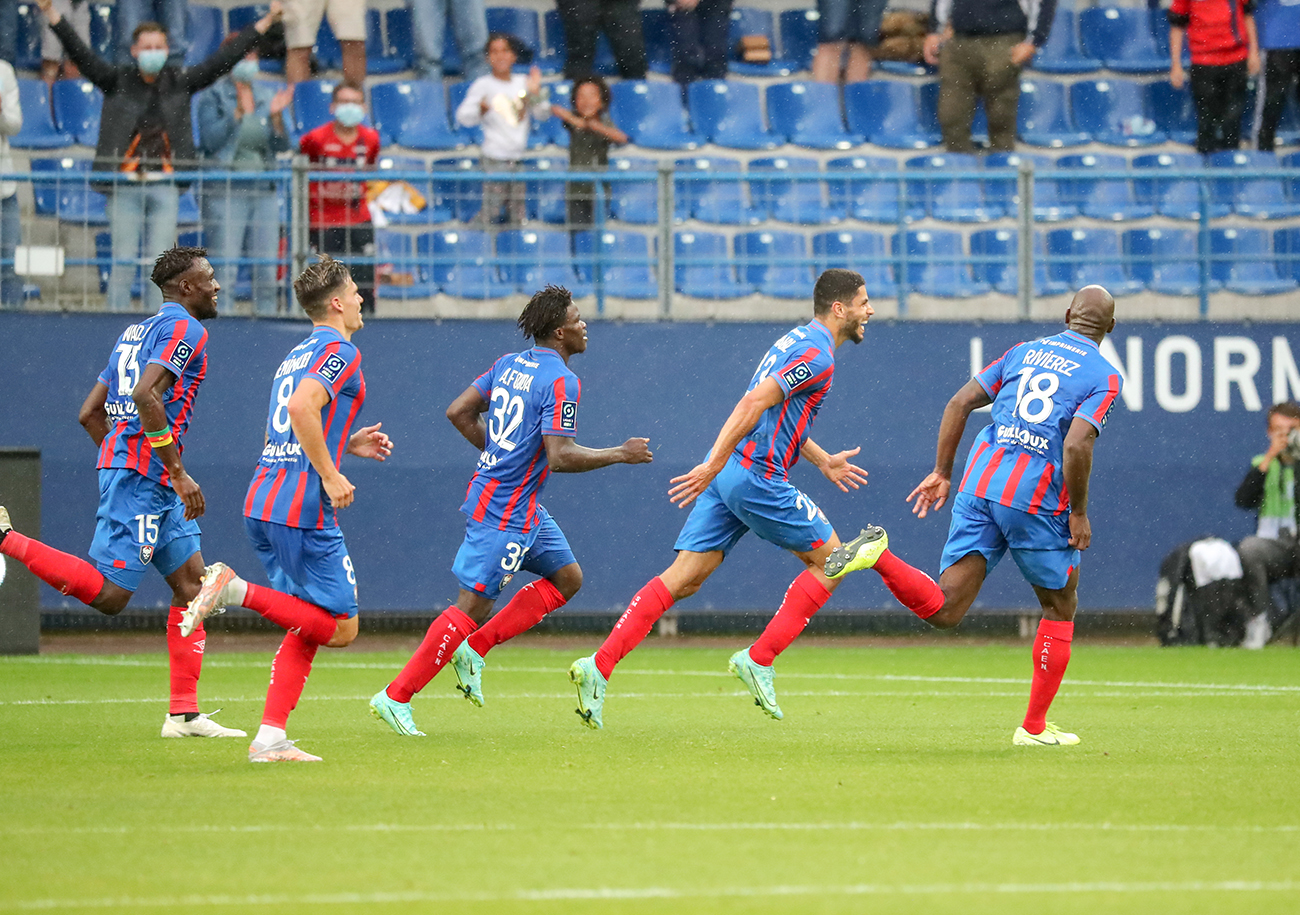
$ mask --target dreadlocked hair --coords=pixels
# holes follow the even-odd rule
[[[564,287],[555,285],[548,285],[532,296],[518,319],[517,324],[522,333],[535,341],[548,338],[566,323],[568,307],[573,303],[570,291]]]
[[[156,258],[150,279],[158,288],[163,289],[175,279],[190,269],[194,262],[207,256],[207,251],[204,247],[177,246],[164,251]]]

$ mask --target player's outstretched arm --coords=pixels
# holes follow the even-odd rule
[[[301,381],[289,400],[288,411],[292,430],[303,451],[321,478],[326,493],[335,508],[345,508],[353,502],[355,487],[336,467],[325,440],[320,411],[330,402],[330,392],[316,378],[308,377]]]
[[[79,411],[78,420],[98,448],[110,432],[110,425],[107,418],[106,403],[108,392],[107,386],[101,382],[97,382],[87,396]]]
[[[971,412],[992,402],[987,392],[975,379],[971,379],[952,397],[946,406],[941,421],[936,452],[935,468],[904,500],[913,503],[913,513],[923,519],[931,508],[940,509],[946,501],[950,490],[952,473],[956,455],[968,418]]]
[[[1079,550],[1085,550],[1090,546],[1091,528],[1087,513],[1090,481],[1094,444],[1098,433],[1096,427],[1086,420],[1076,417],[1072,422],[1063,446],[1062,472],[1070,504],[1070,535],[1069,544]]]
[[[447,408],[446,417],[467,441],[480,451],[486,449],[486,427],[483,417],[489,406],[477,388],[471,385]]]
[[[166,392],[176,384],[177,376],[157,363],[148,363],[131,395],[137,410],[144,433],[165,431],[171,432],[163,399]],[[185,519],[190,520],[203,516],[205,509],[205,499],[199,486],[187,473],[182,463],[177,443],[168,434],[165,445],[151,442],[152,449],[167,469],[171,487],[185,504]]]
[[[392,453],[393,442],[388,435],[380,431],[382,423],[378,423],[361,429],[350,437],[347,449],[348,453],[359,457],[368,458],[382,462]]]
[[[848,492],[850,487],[854,489],[867,485],[868,471],[851,463],[849,459],[860,453],[860,447],[830,455],[809,437],[801,448],[801,456],[819,469],[825,477],[837,486],[842,492]]]
[[[784,391],[776,380],[769,376],[742,397],[721,429],[706,461],[698,465],[686,474],[671,479],[672,486],[669,491],[670,501],[685,508],[704,491],[725,465],[737,444],[751,432],[764,412],[784,399]]]
[[[621,446],[603,449],[593,449],[578,445],[574,439],[564,436],[543,436],[549,467],[555,473],[577,473],[596,469],[618,463],[638,464],[651,462],[654,456],[648,445],[649,438],[630,438]]]

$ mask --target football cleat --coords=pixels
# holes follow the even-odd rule
[[[728,669],[746,685],[758,706],[773,719],[780,720],[784,717],[776,701],[773,679],[774,671],[772,667],[758,664],[752,660],[746,649],[734,654],[729,660]]]
[[[238,603],[230,586],[234,582],[239,580],[235,572],[223,563],[219,562],[205,568],[199,594],[189,602],[187,609],[183,611],[179,629],[181,636],[187,639],[202,622],[210,617],[224,612],[226,606]]]
[[[0,506],[0,542],[3,542],[4,537],[13,529],[7,509],[3,506]]]
[[[255,743],[250,744],[249,751],[249,761],[255,763],[278,762],[284,761],[293,762],[306,762],[321,761],[321,757],[316,756],[296,748],[295,742],[286,738],[264,747],[260,747]]]
[[[369,703],[372,716],[386,723],[397,733],[402,736],[421,737],[427,736],[414,723],[409,702],[405,703],[399,702],[390,698],[384,688],[372,698]]]
[[[872,568],[879,558],[888,547],[888,538],[884,528],[870,524],[857,537],[835,549],[825,561],[823,571],[827,578],[834,580],[850,572]]]
[[[206,737],[212,738],[221,737],[246,737],[248,733],[239,729],[225,727],[210,719],[212,715],[219,713],[219,709],[211,713],[202,713],[187,722],[184,714],[166,716],[161,731],[162,738]]]
[[[481,676],[485,663],[484,659],[468,645],[468,641],[462,641],[452,656],[451,662],[458,682],[457,687],[476,707],[483,707],[484,699],[481,687]]]
[[[1022,726],[1017,728],[1013,737],[1013,746],[1072,746],[1080,743],[1080,738],[1076,734],[1065,732],[1051,722],[1046,722],[1043,732],[1036,734],[1031,734]]]
[[[569,669],[569,678],[576,687],[578,695],[578,708],[575,710],[586,726],[592,729],[599,729],[603,727],[602,712],[607,686],[607,680],[595,665],[594,656],[579,659]]]

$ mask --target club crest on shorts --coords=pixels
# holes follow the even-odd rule
[[[513,578],[513,573],[509,573],[504,576],[501,583],[501,589],[504,590],[509,584]]]
[[[812,370],[807,362],[800,362],[791,366],[781,373],[781,377],[786,383],[792,389],[809,380],[812,376]]]
[[[151,561],[155,552],[155,547],[152,545],[142,545],[139,552],[140,560],[143,565],[148,565]]]

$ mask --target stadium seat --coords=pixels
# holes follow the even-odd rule
[[[609,168],[612,173],[633,173],[650,172],[644,180],[610,181],[610,211],[616,219],[626,223],[652,225],[658,221],[658,205],[657,162],[653,159],[618,157],[610,160]]]
[[[534,8],[493,6],[486,9],[486,21],[489,34],[498,33],[513,35],[517,38],[528,48],[532,55],[532,61],[521,60],[518,65],[525,68],[531,63],[538,63],[539,67],[542,56],[542,45],[540,29],[540,16]]]
[[[1169,36],[1168,9],[1157,4],[1153,5],[1149,4],[1148,9],[1151,27],[1158,54],[1166,63],[1166,71],[1171,55]],[[1183,46],[1182,61],[1185,70],[1189,69],[1191,64],[1190,42],[1184,40]]]
[[[1141,74],[1167,72],[1170,66],[1169,55],[1161,53],[1152,30],[1151,19],[1145,7],[1101,7],[1084,10],[1079,14],[1080,30],[1084,53],[1091,57],[1100,58],[1108,69],[1125,73]]]
[[[770,218],[782,222],[814,225],[838,222],[842,218],[841,213],[833,210],[824,203],[821,177],[788,177],[795,174],[820,173],[817,159],[796,157],[776,157],[750,160],[749,167],[751,198],[756,208],[767,213]]]
[[[799,8],[782,10],[778,18],[781,41],[782,57],[791,62],[798,71],[809,70],[819,41],[820,17],[816,9]]]
[[[581,280],[591,283],[598,281],[602,286],[605,295],[635,299],[650,299],[658,297],[658,286],[654,272],[654,240],[638,232],[614,231],[607,230],[602,232],[582,231],[574,233],[574,248],[577,273]]]
[[[1281,176],[1266,177],[1234,177],[1216,178],[1211,182],[1214,203],[1230,205],[1236,215],[1258,219],[1273,219],[1300,216],[1300,204],[1288,200],[1284,180]],[[1211,168],[1237,171],[1280,169],[1282,165],[1274,153],[1255,151],[1223,151],[1210,154],[1206,159]]]
[[[225,35],[225,11],[218,7],[190,3],[187,9],[187,34],[188,46],[185,58],[185,67],[193,66],[205,60],[219,48]]]
[[[763,124],[759,88],[753,83],[730,80],[703,80],[690,83],[687,89],[688,108],[693,125],[702,138],[717,145],[734,149],[755,150],[771,150],[783,144],[785,139],[770,132]]]
[[[552,145],[565,149],[569,149],[570,135],[563,121],[559,118],[553,115],[541,121],[534,121],[530,134],[528,148],[537,149],[545,146]],[[551,103],[567,109],[572,109],[572,82],[562,80],[546,84],[549,90]]]
[[[1146,218],[1155,214],[1153,206],[1139,202],[1127,178],[1094,178],[1087,172],[1129,172],[1128,162],[1120,155],[1087,155],[1064,156],[1057,160],[1057,167],[1065,171],[1060,181],[1067,200],[1077,205],[1081,214],[1092,218],[1110,221],[1120,221]]]
[[[1062,148],[1083,145],[1091,142],[1091,136],[1075,126],[1065,85],[1061,82],[1046,80],[1022,79],[1017,120],[1017,131],[1020,139],[1028,145],[1047,148]]]
[[[1069,94],[1076,124],[1097,142],[1110,146],[1131,147],[1156,145],[1166,141],[1166,136],[1147,113],[1144,87],[1130,80],[1110,80],[1082,81],[1071,86]]]
[[[854,269],[863,276],[868,295],[873,298],[895,298],[899,294],[894,274],[894,257],[890,254],[885,237],[876,232],[858,231],[833,231],[815,234],[812,240],[816,272],[820,272],[833,267]]]
[[[72,134],[59,129],[54,124],[47,85],[43,80],[20,78],[18,82],[20,105],[23,113],[22,128],[18,134],[10,138],[10,143],[14,148],[29,149],[56,149],[73,145],[76,139]]]
[[[755,287],[761,294],[784,299],[806,299],[812,290],[814,279],[804,236],[795,232],[762,231],[737,234],[735,238],[735,252],[741,278],[747,285]]]
[[[413,214],[395,213],[386,214],[389,222],[396,225],[434,225],[451,221],[454,217],[451,202],[442,200],[438,188],[430,177],[426,177],[428,172],[427,162],[421,157],[397,156],[384,156],[378,158],[377,167],[380,172],[406,172],[408,176],[398,179],[411,184],[426,200],[425,208]],[[412,176],[411,172],[421,173],[420,177]]]
[[[438,292],[436,284],[429,282],[427,269],[415,252],[413,237],[401,232],[379,229],[375,231],[376,269],[376,293],[379,298],[400,300],[416,298],[426,298]]]
[[[111,233],[107,231],[95,233],[95,254],[99,277],[99,292],[106,292],[111,272],[111,266],[113,258],[111,242]],[[131,287],[130,293],[133,298],[140,298],[143,291],[144,281],[138,266]]]
[[[381,143],[386,146],[394,143],[411,149],[426,150],[450,150],[464,147],[463,138],[452,131],[448,117],[446,98],[441,81],[420,80],[410,82],[402,81],[376,84],[371,91],[371,108],[373,121],[381,136]]]
[[[1300,174],[1300,153],[1292,153],[1279,157],[1279,163],[1283,168],[1296,170]],[[1290,182],[1290,198],[1296,200],[1300,200],[1300,176]]]
[[[496,266],[491,235],[482,231],[455,229],[431,232],[420,235],[417,240],[417,252],[427,263],[430,281],[434,283],[446,294],[458,297],[477,299],[497,298],[513,293],[513,286],[500,278]]]
[[[850,156],[830,160],[826,164],[829,207],[837,215],[846,214],[851,218],[869,222],[897,224],[900,216],[900,193],[903,187],[897,179],[899,169],[895,159],[884,157]],[[925,217],[925,210],[917,201],[908,200],[903,219],[908,222]]]
[[[521,294],[530,295],[547,285],[565,286],[576,298],[591,295],[590,285],[580,280],[575,272],[568,233],[561,230],[522,229],[502,232],[497,236],[497,253],[503,275]]]
[[[665,75],[671,74],[671,39],[669,14],[666,8],[641,10],[642,20],[642,29],[649,72]]]
[[[882,147],[901,149],[924,149],[939,145],[943,141],[936,126],[923,122],[920,115],[921,105],[918,89],[908,82],[897,80],[869,80],[844,86],[844,109],[849,129],[853,134],[865,137],[866,141]]]
[[[98,139],[103,102],[103,94],[86,79],[55,81],[53,88],[53,116],[58,129],[73,136],[78,144],[95,147]]]
[[[848,149],[863,142],[863,137],[845,131],[840,112],[839,88],[835,85],[809,82],[792,82],[769,85],[766,90],[767,113],[769,125],[773,133],[796,145],[819,149]]]
[[[456,118],[456,112],[466,96],[471,84],[469,80],[446,84],[448,97],[447,110],[450,125],[463,144],[477,146],[482,144],[482,131],[480,126],[467,127],[460,124]]]
[[[1274,251],[1278,264],[1279,272],[1284,276],[1288,276],[1300,280],[1300,228],[1285,228],[1274,231]]]
[[[41,216],[55,216],[64,222],[87,225],[107,225],[106,196],[88,186],[87,176],[92,170],[92,159],[61,157],[57,158],[32,158],[29,167],[34,176],[32,181],[35,214]],[[48,174],[55,180],[36,179],[35,174]]]
[[[457,173],[478,171],[479,160],[468,156],[458,158],[438,159],[430,163],[431,169],[435,174],[433,181],[434,192],[438,205],[447,207],[458,221],[468,222],[475,218],[482,207],[483,183],[480,178],[451,177]]]
[[[412,64],[409,52],[403,53],[391,43],[391,34],[387,39],[381,23],[382,16],[380,10],[368,9],[367,14],[366,50],[367,62],[367,74],[386,75],[400,72],[410,68]]]
[[[754,225],[766,218],[766,213],[750,206],[747,200],[746,183],[741,177],[741,162],[735,159],[698,157],[677,160],[675,167],[674,196],[677,220],[692,218],[708,223],[736,225]],[[727,174],[715,179],[710,176],[720,172]],[[700,176],[695,178],[684,177],[689,175]]]
[[[973,263],[975,277],[979,280],[989,283],[996,291],[1013,296],[1018,295],[1019,285],[1018,246],[1019,232],[1014,229],[987,229],[973,232],[970,238],[971,257],[994,258],[999,260]],[[1073,291],[1067,284],[1049,278],[1044,260],[1047,252],[1042,232],[1034,232],[1034,296],[1062,295]]]
[[[754,291],[752,285],[737,282],[729,243],[725,235],[709,232],[688,231],[674,233],[675,287],[678,293],[704,299],[731,299],[746,296]]]
[[[1159,176],[1159,171],[1188,170],[1200,170],[1206,168],[1205,163],[1199,154],[1191,153],[1174,154],[1163,153],[1135,157],[1132,161],[1135,176],[1133,183],[1136,199],[1143,204],[1153,206],[1159,215],[1179,220],[1199,220],[1202,207],[1200,183],[1197,178],[1165,178]],[[1232,212],[1230,203],[1212,203],[1210,205],[1210,218],[1219,218]]]
[[[728,48],[734,48],[744,36],[762,36],[767,38],[773,59],[766,63],[745,62],[732,55],[728,63],[728,71],[739,76],[764,77],[781,77],[788,76],[800,67],[795,63],[781,58],[778,53],[779,47],[776,35],[774,15],[770,9],[736,6],[731,9],[731,19]]]
[[[895,234],[892,239],[894,256],[899,259],[900,285],[905,275],[908,288],[917,293],[944,298],[964,298],[987,294],[990,290],[989,284],[975,279],[968,259],[964,251],[961,233],[945,230],[914,230]]]
[[[102,59],[113,60],[114,50],[115,4],[107,2],[90,2],[91,19],[90,26],[90,46]]]
[[[1280,274],[1273,259],[1273,236],[1269,231],[1257,228],[1217,228],[1210,231],[1211,272],[1215,279],[1219,280],[1227,291],[1248,295],[1274,295],[1295,290],[1298,284],[1289,269]]]
[[[44,19],[35,2],[17,4],[15,9],[17,30],[15,38],[16,55],[12,63],[16,70],[40,71],[42,62],[41,47]]]
[[[526,209],[528,218],[562,226],[567,220],[566,200],[567,196],[567,182],[561,179],[569,164],[566,158],[538,158],[526,160],[522,163],[525,171],[547,176],[559,174],[561,178],[540,177],[525,181],[525,191]]]
[[[1174,296],[1195,296],[1201,293],[1201,267],[1198,252],[1199,231],[1191,229],[1149,228],[1128,230],[1123,233],[1123,248],[1131,260],[1129,268],[1132,275],[1143,282],[1152,292]],[[1222,284],[1210,276],[1207,291],[1218,291]]]
[[[1000,207],[985,200],[980,176],[980,159],[974,155],[947,153],[913,157],[906,160],[905,167],[914,176],[924,172],[971,172],[971,178],[952,178],[910,177],[907,183],[909,200],[923,201],[927,212],[934,219],[949,222],[984,222],[1002,217],[1003,211]]]
[[[1047,235],[1047,252],[1051,260],[1048,267],[1048,276],[1076,290],[1090,284],[1097,284],[1106,288],[1114,296],[1132,295],[1142,291],[1144,286],[1141,281],[1132,277],[1122,262],[1123,254],[1118,234],[1114,229],[1052,229]]]
[[[1073,8],[1058,4],[1046,44],[1039,49],[1029,66],[1041,72],[1060,74],[1090,73],[1101,69],[1102,61],[1082,54],[1078,32],[1078,19]]]
[[[295,85],[292,107],[294,126],[298,133],[302,134],[330,121],[332,117],[330,111],[331,95],[338,81],[330,80],[306,80]]]
[[[624,80],[612,86],[610,116],[612,121],[622,129],[636,145],[648,148],[676,150],[693,150],[701,144],[701,138],[691,131],[682,102],[680,88],[676,83],[656,81]]]
[[[410,10],[408,6],[399,6],[388,9],[385,15],[386,52],[409,67],[414,67],[415,63],[414,34]]]
[[[1077,205],[1067,200],[1056,177],[1056,161],[1047,156],[1015,153],[989,153],[984,160],[985,175],[984,182],[985,199],[1001,208],[1009,215],[1014,216],[1019,208],[1018,175],[994,176],[986,173],[993,170],[1012,169],[1018,170],[1022,161],[1030,161],[1034,164],[1033,215],[1036,221],[1055,222],[1075,217],[1078,213]]]
[[[198,225],[201,221],[201,216],[198,204],[196,189],[192,184],[189,188],[182,190],[178,199],[178,215],[177,219],[178,225]]]
[[[1148,110],[1158,129],[1174,142],[1195,147],[1197,135],[1197,120],[1194,102],[1188,87],[1176,91],[1168,81],[1156,81],[1146,85]]]

